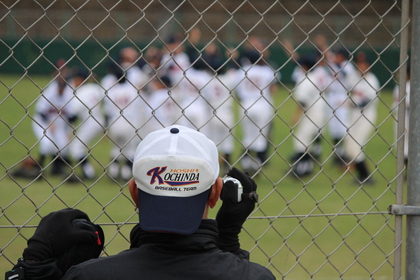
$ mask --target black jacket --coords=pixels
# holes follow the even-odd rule
[[[136,226],[133,230],[131,236],[132,248],[113,256],[94,259],[72,267],[62,279],[92,280],[96,279],[104,280],[108,279],[117,280],[143,279],[150,280],[167,280],[171,279],[198,280],[217,279],[264,280],[275,279],[270,270],[258,264],[250,262],[248,252],[241,250],[235,254],[221,251],[217,246],[217,226],[215,220],[204,220],[197,232],[191,235],[180,235],[164,233],[152,233],[143,231]]]

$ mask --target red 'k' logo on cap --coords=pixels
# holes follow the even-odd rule
[[[164,167],[156,167],[152,169],[150,169],[147,173],[148,176],[151,176],[150,184],[154,184],[158,179],[158,184],[164,184],[164,181],[160,175],[167,170],[167,166]]]

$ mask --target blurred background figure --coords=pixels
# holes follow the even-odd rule
[[[198,131],[202,130],[205,124],[209,121],[211,112],[208,111],[208,104],[204,97],[209,95],[205,92],[209,89],[205,86],[211,81],[212,77],[209,73],[201,68],[197,67],[199,65],[194,65],[185,71],[183,77],[180,81],[177,88],[178,98],[178,103],[182,109],[182,115],[179,119],[178,123]]]
[[[150,92],[147,97],[146,102],[147,102],[146,109],[147,118],[148,118],[146,125],[146,132],[150,133],[154,131],[171,125],[175,123],[176,117],[176,108],[177,104],[173,100],[171,94],[171,89],[172,85],[170,79],[166,75],[161,77],[156,77],[151,81],[151,85],[149,86]]]
[[[181,106],[176,114],[177,121],[182,117],[182,104],[184,100],[184,94],[180,88],[180,84],[184,77],[184,72],[190,68],[191,66],[190,60],[188,56],[185,52],[185,48],[183,43],[184,39],[182,35],[177,33],[168,37],[162,51],[162,56],[159,74],[159,76],[167,76],[171,80],[172,86],[172,96],[175,103]]]
[[[74,89],[75,96],[69,104],[70,111],[73,119],[78,122],[75,126],[74,136],[69,147],[72,158],[76,161],[77,165],[81,167],[83,176],[86,179],[93,179],[95,176],[95,171],[89,160],[89,156],[92,142],[95,138],[102,134],[105,128],[105,120],[103,112],[102,104],[105,97],[104,92],[101,86],[89,79],[89,73],[86,71],[78,68],[73,75],[71,87]]]
[[[350,120],[349,124],[348,135],[345,139],[345,151],[350,163],[354,165],[357,175],[357,184],[373,184],[374,182],[368,169],[364,148],[376,127],[375,125],[377,114],[377,106],[380,87],[378,79],[371,71],[371,64],[368,58],[355,62],[358,70],[358,75],[355,81],[352,81],[355,85],[351,93],[350,99],[351,103],[350,112]]]
[[[132,161],[134,157],[135,149],[141,139],[139,133],[139,129],[144,128],[146,121],[145,111],[146,111],[144,99],[138,94],[138,90],[126,78],[126,72],[117,65],[114,64],[114,72],[117,83],[112,86],[108,91],[104,103],[104,110],[106,118],[108,136],[112,142],[111,157],[111,162],[108,168],[109,176],[114,179],[118,179],[129,180],[131,177]]]
[[[234,98],[230,89],[234,87],[231,85],[235,83],[234,75],[230,72],[219,75],[212,80],[207,86],[208,88],[206,99],[209,103],[209,107],[211,117],[209,121],[206,125],[203,133],[209,137],[216,145],[221,155],[220,160],[220,165],[223,173],[231,167],[231,158],[234,148],[234,143],[233,130],[235,123],[235,119],[233,107]]]
[[[326,95],[328,118],[329,119],[328,123],[329,131],[334,149],[335,154],[334,163],[342,166],[346,166],[346,160],[343,148],[344,144],[344,137],[346,136],[349,123],[349,108],[347,100],[349,94],[354,86],[351,82],[356,75],[356,70],[353,64],[349,59],[349,53],[345,48],[341,47],[328,57],[329,59],[327,68],[333,78],[331,85],[330,85]]]
[[[327,71],[325,65],[325,61],[321,54],[317,53],[303,56],[298,60],[304,74],[300,78],[294,89],[293,98],[298,104],[292,120],[294,135],[293,141],[294,145],[294,153],[292,157],[292,168],[293,174],[297,177],[301,177],[313,173],[314,161],[318,159],[321,153],[319,140],[321,139],[322,130],[326,125],[326,103],[324,99],[325,93],[331,81],[331,77]]]
[[[244,66],[236,71],[236,80],[237,86],[236,91],[240,101],[241,113],[241,126],[243,138],[242,144],[245,148],[245,152],[241,161],[242,167],[253,175],[267,161],[267,154],[268,143],[271,121],[274,114],[274,106],[272,97],[273,87],[277,81],[278,75],[271,67],[267,65],[261,53],[256,51],[246,53],[250,64]]]
[[[71,138],[73,129],[70,123],[72,115],[68,105],[73,97],[73,89],[68,85],[70,76],[70,71],[64,59],[59,59],[55,65],[56,69],[53,74],[54,78],[41,94],[35,106],[35,113],[32,126],[35,134],[39,142],[39,151],[40,155],[38,161],[39,167],[45,168],[47,158],[52,158],[52,166],[51,173],[54,175],[67,175],[65,170],[69,165],[70,159],[68,153],[68,144]]]

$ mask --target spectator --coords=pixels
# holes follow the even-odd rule
[[[133,170],[134,180],[130,181],[129,187],[132,198],[139,209],[140,223],[134,227],[131,233],[131,248],[114,256],[93,259],[71,267],[61,279],[102,279],[219,279],[266,280],[275,278],[267,268],[249,261],[249,253],[241,249],[238,236],[241,230],[242,225],[255,206],[256,198],[256,184],[251,178],[234,168],[227,174],[239,180],[243,187],[243,194],[239,197],[237,185],[231,181],[223,182],[219,175],[218,153],[215,144],[199,132],[180,126],[173,126],[150,133],[137,147]],[[70,225],[73,219],[83,215],[76,210],[68,210],[60,218],[53,214],[42,220],[33,238],[28,240],[28,247],[24,250],[23,258],[8,275],[9,279],[14,279],[20,271],[24,271],[23,279],[60,279],[61,272],[55,258],[61,259],[59,253],[64,254],[84,236],[95,237],[93,226],[83,231],[64,231],[68,229],[74,229]],[[223,203],[218,212],[215,221],[207,218],[209,209],[215,206],[220,195]],[[66,259],[74,259],[70,253]],[[93,242],[102,240],[93,237]],[[58,221],[62,226],[55,228]],[[45,234],[50,238],[42,238]],[[30,274],[33,278],[25,277]],[[64,243],[62,237],[66,238]]]

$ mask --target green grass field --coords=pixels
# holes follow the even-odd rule
[[[392,96],[389,91],[381,92],[376,133],[365,149],[370,160],[369,167],[374,173],[375,185],[363,187],[356,185],[351,170],[343,170],[334,165],[330,155],[332,149],[326,133],[321,165],[312,176],[299,180],[287,174],[290,170],[288,162],[293,151],[290,124],[292,113],[296,105],[289,97],[288,90],[283,88],[276,94],[275,99],[278,110],[273,122],[269,162],[255,179],[259,187],[260,201],[258,207],[246,224],[241,236],[242,247],[251,251],[251,259],[269,268],[280,279],[391,279],[393,274],[394,218],[386,213],[388,205],[393,204],[395,197],[396,155],[394,146],[394,119],[391,115]],[[99,179],[71,185],[59,178],[46,175],[44,179],[34,181],[10,178],[9,172],[29,155],[36,158],[38,154],[36,140],[32,133],[30,117],[40,91],[49,81],[49,77],[22,77],[2,75],[0,79],[0,205],[2,211],[0,215],[0,275],[12,267],[11,263],[17,260],[41,217],[52,211],[68,207],[78,208],[88,213],[92,220],[103,225],[106,237],[105,255],[114,254],[129,247],[128,241],[129,233],[137,218],[124,182],[113,181],[102,172],[109,162],[108,155],[110,144],[106,137],[99,139],[92,150],[92,156]],[[238,144],[234,160],[239,158],[241,150]],[[217,210],[210,212],[213,218]]]

